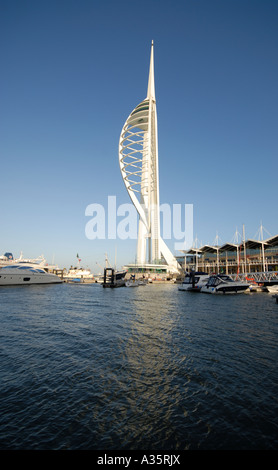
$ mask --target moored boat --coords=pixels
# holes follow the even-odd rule
[[[130,279],[126,281],[125,284],[126,287],[135,287],[139,286],[139,281],[138,281],[135,279]]]
[[[270,285],[266,287],[267,291],[274,294],[278,294],[278,286],[277,284],[275,285]]]
[[[226,275],[212,275],[205,286],[202,286],[201,291],[202,293],[219,294],[224,294],[233,293],[231,294],[246,292],[249,287],[249,283],[245,283],[240,281],[234,281],[230,276]]]
[[[201,287],[206,285],[209,279],[209,274],[202,272],[190,272],[192,273],[186,275],[182,283],[178,288],[178,290],[185,291],[189,291],[200,292],[201,288]]]
[[[64,273],[63,278],[68,282],[91,283],[95,282],[94,277],[95,276],[91,273],[90,269],[85,269],[79,266],[77,267],[72,267],[67,271],[69,272]]]
[[[102,284],[104,288],[111,287],[109,288],[124,287],[125,285],[125,280],[126,272],[125,270],[119,271],[115,270],[112,268],[105,268],[104,271],[104,275]]]
[[[143,281],[143,280],[136,279],[135,276],[136,275],[131,275],[130,279],[126,280],[125,282],[125,286],[128,287],[136,287],[141,285],[145,285]]]
[[[249,286],[249,291],[252,292],[261,292],[265,290],[263,286],[258,283],[257,283],[253,281]]]
[[[48,284],[61,283],[62,281],[56,274],[48,273],[43,269],[38,267],[36,268],[31,265],[13,265],[11,266],[5,266],[0,269],[0,286],[24,285],[41,284]]]
[[[39,268],[43,269],[47,272],[52,272],[59,271],[59,269],[57,265],[47,263],[45,257],[44,259],[44,255],[42,255],[36,258],[25,258],[23,257],[23,253],[21,251],[19,258],[14,258],[13,254],[9,252],[4,253],[6,254],[0,256],[0,267],[19,265],[26,266],[31,266],[35,268]]]

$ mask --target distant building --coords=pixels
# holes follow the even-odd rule
[[[215,246],[205,245],[199,248],[192,248],[186,251],[183,251],[181,255],[177,256],[177,260],[185,271],[196,270],[200,270],[209,273],[215,272],[228,274],[260,272],[278,271],[278,234],[265,240],[254,240],[250,239],[242,242],[240,244],[226,243],[220,246]]]

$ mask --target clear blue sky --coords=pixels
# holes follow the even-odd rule
[[[1,211],[0,252],[11,251],[18,257],[21,250],[26,257],[34,257],[44,254],[50,263],[53,259],[63,268],[75,262],[77,252],[84,266],[90,266],[97,273],[96,261],[103,265],[106,251],[112,263],[117,250],[117,265],[134,261],[136,242],[119,240],[88,240],[85,235],[85,226],[89,219],[84,215],[87,205],[97,203],[107,206],[107,195],[116,195],[118,204],[130,202],[120,174],[118,159],[118,142],[122,127],[131,110],[146,97],[151,40],[154,40],[155,77],[158,120],[158,139],[161,203],[194,204],[194,234],[203,243],[213,243],[217,232],[222,242],[231,241],[237,228],[241,232],[244,223],[247,238],[254,238],[261,222],[272,236],[278,233],[277,207],[278,95],[278,0],[144,0],[137,2],[118,0],[0,0],[0,119]]]

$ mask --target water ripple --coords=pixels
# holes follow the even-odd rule
[[[195,449],[276,449],[278,441],[277,345],[278,323],[277,306],[267,294],[220,297],[191,294],[178,291],[176,285],[148,286],[136,289],[103,289],[99,286],[56,286],[4,289],[1,292],[1,340],[0,449],[150,449],[154,450]]]

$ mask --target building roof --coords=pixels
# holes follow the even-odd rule
[[[239,247],[239,245],[238,244],[226,243],[220,247],[220,251],[222,252],[226,252],[237,251]]]
[[[201,252],[200,248],[192,248],[188,250],[180,250],[185,254],[190,254],[195,255],[193,254],[201,253]]]
[[[205,245],[199,249],[203,253],[217,253],[217,251],[219,251],[220,246],[215,246]]]
[[[278,234],[265,240],[257,240],[249,239],[244,242],[239,243],[241,244],[226,243],[220,246],[205,245],[201,247],[197,248],[192,248],[188,250],[181,250],[181,252],[187,255],[193,255],[205,253],[212,253],[223,252],[230,251],[228,252],[236,251],[239,249],[243,249],[245,244],[245,248],[252,250],[252,249],[256,250],[260,249],[264,245],[265,248],[277,246],[278,248]]]
[[[267,245],[267,243],[266,241],[262,241],[249,239],[244,242],[241,243],[241,246],[244,247],[244,244],[246,249],[259,249],[263,246],[261,245]]]
[[[274,235],[276,236],[273,236],[265,240],[266,243],[270,246],[278,246],[278,235]]]

